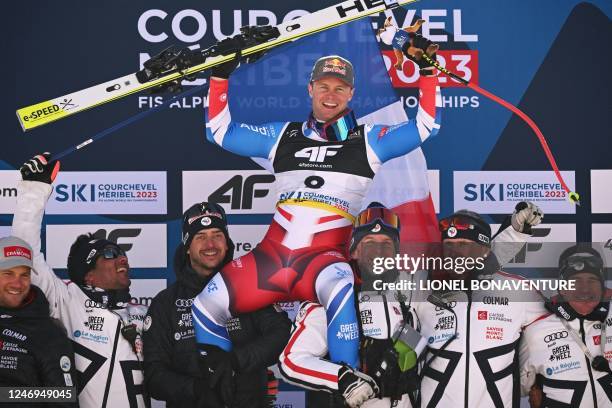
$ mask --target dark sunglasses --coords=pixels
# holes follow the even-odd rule
[[[121,248],[112,246],[108,246],[99,251],[96,255],[96,258],[101,257],[105,259],[115,259],[121,256],[126,256],[126,253]]]
[[[400,229],[400,221],[398,216],[393,212],[385,208],[377,207],[373,207],[365,210],[360,213],[356,218],[354,222],[354,228],[358,228],[365,225],[369,225],[373,223],[378,220],[389,227],[396,229]]]

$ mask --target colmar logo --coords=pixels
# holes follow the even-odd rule
[[[4,248],[4,256],[5,258],[12,257],[19,257],[26,258],[30,260],[32,259],[31,251],[27,248],[19,246],[8,246]]]
[[[601,335],[595,335],[597,336],[593,336],[593,341],[594,345],[595,345],[599,346],[601,343]]]
[[[478,311],[478,320],[488,320],[488,312],[486,311]]]

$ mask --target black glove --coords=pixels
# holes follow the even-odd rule
[[[211,76],[226,79],[228,79],[230,76],[240,64],[240,57],[238,54],[234,59],[213,67],[211,71]]]
[[[372,376],[380,388],[380,397],[391,397],[397,399],[401,399],[402,394],[398,386],[401,373],[398,361],[399,355],[397,351],[392,347],[383,353],[380,361],[373,371]]]
[[[352,408],[361,406],[366,401],[376,396],[379,391],[375,381],[369,376],[361,372],[354,369],[347,365],[343,365],[338,372],[338,389],[345,401],[346,405]]]
[[[411,46],[416,48],[420,51],[416,56],[412,56],[407,53],[405,53],[408,58],[413,61],[419,66],[421,75],[429,76],[435,73],[433,66],[425,57],[426,57],[435,62],[437,59],[436,51],[438,50],[439,46],[428,39],[419,34],[413,33],[409,33],[410,41]]]
[[[231,353],[224,351],[218,347],[210,345],[198,345],[201,351],[199,360],[201,373],[207,381],[210,388],[218,391],[223,401],[226,405],[231,406],[235,390],[234,374]]]
[[[216,391],[212,389],[208,386],[208,382],[204,378],[194,382],[194,393],[196,402],[194,407],[201,408],[225,408],[225,406],[222,402]]]
[[[48,184],[52,184],[60,168],[60,161],[47,162],[51,155],[48,151],[44,153],[37,155],[23,164],[20,168],[23,181],[36,181]]]

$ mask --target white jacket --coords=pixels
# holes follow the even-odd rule
[[[594,370],[582,349],[557,315],[551,314],[534,323],[525,330],[521,345],[521,386],[523,394],[527,394],[536,380],[536,376],[540,376],[544,397],[542,407],[561,406],[586,408],[595,407],[612,407],[612,374]],[[567,322],[572,330],[578,334],[593,357],[602,355],[601,346],[604,345],[604,355],[608,362],[612,362],[612,310],[608,309],[607,317],[604,322],[577,317]],[[606,329],[606,339],[602,338],[604,325]]]
[[[518,407],[520,403],[518,352],[519,342],[522,329],[546,313],[543,301],[536,293],[527,293],[520,301],[505,291],[491,291],[452,292],[444,298],[444,303],[456,313],[456,319],[451,311],[426,301],[418,301],[411,304],[418,318],[421,335],[427,338],[429,347],[422,372],[421,395],[421,407],[481,408]],[[502,272],[492,274],[492,280],[500,282],[518,280],[523,278]],[[457,335],[443,351],[438,351],[456,331]]]
[[[37,273],[32,273],[32,283],[41,288],[49,302],[51,315],[63,323],[74,346],[76,365],[79,375],[79,403],[82,408],[95,407],[144,407],[149,405],[148,399],[143,397],[142,342],[140,338],[147,307],[134,304],[126,304],[125,308],[112,310],[102,308],[92,300],[74,283],[64,283],[45,262],[44,256],[41,252],[41,225],[45,205],[52,189],[50,185],[41,182],[29,181],[21,181],[18,187],[18,200],[13,222],[12,234],[26,241],[31,245],[34,255],[34,269]],[[127,340],[121,334],[121,327],[135,323],[139,335],[136,341],[137,355]]]

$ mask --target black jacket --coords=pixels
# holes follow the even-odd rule
[[[58,322],[49,316],[49,304],[41,290],[33,284],[23,306],[15,309],[0,308],[0,386],[43,387],[76,387],[76,373],[72,346],[63,329]],[[52,406],[77,407],[76,402]],[[76,394],[76,388],[72,392]]]
[[[187,262],[182,245],[176,251],[174,262],[177,281],[154,297],[145,320],[144,349],[145,383],[150,396],[158,400],[167,401],[167,407],[195,407],[199,397],[208,398],[201,393],[211,393],[210,389],[203,389],[198,363],[194,329],[191,316],[191,305],[194,297],[199,294],[209,279],[201,279]],[[271,306],[263,310],[243,315],[229,321],[227,325],[234,348],[233,351],[237,365],[236,390],[234,407],[255,407],[265,406],[267,399],[267,367],[276,363],[279,355],[289,339],[291,323],[285,313]]]

